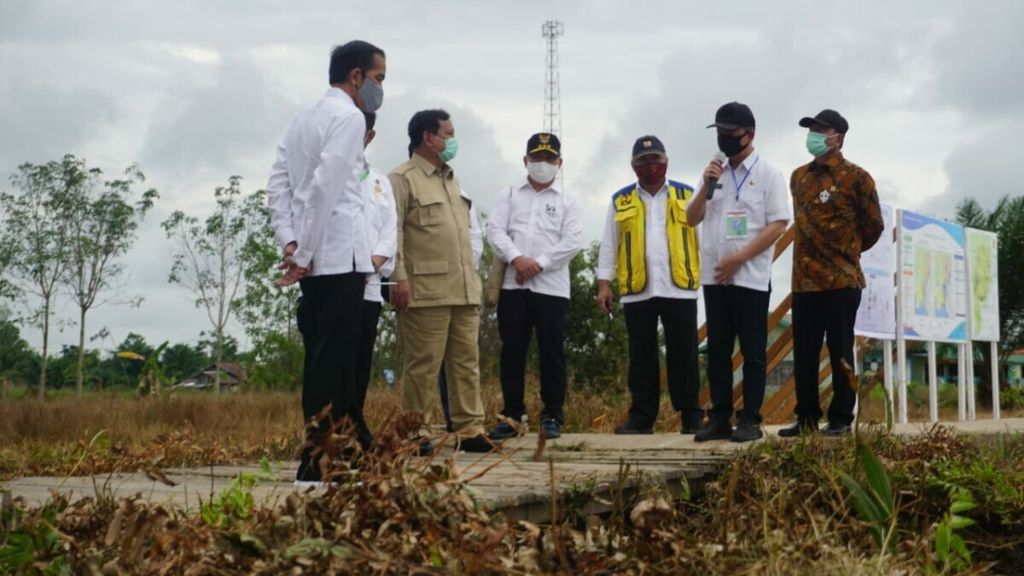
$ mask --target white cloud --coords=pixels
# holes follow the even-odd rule
[[[190,62],[203,65],[217,65],[222,63],[222,59],[219,52],[205,47],[191,44],[159,43],[160,48],[173,56],[184,59]]]
[[[989,205],[1002,193],[1018,194],[1010,181],[1016,153],[1014,136],[1024,124],[1024,67],[1017,65],[1024,39],[1015,29],[1024,16],[1024,4],[1007,0],[968,5],[950,0],[877,3],[746,2],[721,4],[657,1],[626,5],[614,0],[551,2],[528,0],[512,5],[446,0],[431,3],[322,1],[291,5],[274,2],[212,3],[189,0],[177,3],[53,0],[0,2],[0,174],[11,173],[21,161],[45,162],[71,151],[111,174],[136,161],[163,197],[126,262],[132,273],[127,290],[148,297],[140,310],[106,306],[93,324],[110,326],[117,342],[129,331],[143,333],[150,341],[193,339],[206,324],[181,289],[166,284],[170,248],[156,225],[174,207],[201,214],[211,206],[213,189],[233,173],[243,176],[245,191],[263,187],[277,141],[294,113],[318,99],[326,88],[329,48],[354,36],[369,39],[387,50],[388,74],[376,140],[368,155],[384,171],[406,158],[406,123],[414,110],[440,106],[452,113],[461,147],[455,167],[466,188],[486,211],[499,187],[520,176],[524,140],[541,125],[545,49],[539,26],[552,17],[566,23],[560,41],[565,182],[584,199],[587,241],[599,237],[607,196],[632,178],[627,155],[635,137],[652,131],[666,140],[675,178],[693,182],[715,149],[714,134],[704,129],[721,103],[736,99],[750,104],[758,120],[757,148],[785,172],[808,160],[797,119],[826,107],[838,108],[851,122],[846,155],[875,175],[883,199],[912,209],[951,207],[968,194]],[[782,263],[776,267],[776,295],[788,285]]]

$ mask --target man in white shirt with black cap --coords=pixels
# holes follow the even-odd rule
[[[501,381],[504,404],[501,414],[508,420],[500,422],[489,433],[490,439],[501,440],[517,435],[516,429],[509,421],[519,422],[526,413],[524,402],[525,363],[531,335],[536,331],[540,366],[540,394],[543,404],[540,416],[541,434],[548,438],[559,438],[563,422],[567,377],[564,347],[565,325],[570,295],[569,263],[581,247],[582,228],[578,198],[561,189],[557,177],[562,161],[559,138],[554,134],[542,132],[529,137],[523,161],[527,171],[526,181],[501,191],[487,230],[488,240],[495,250],[495,256],[510,264],[505,272],[497,307],[499,331],[502,340],[501,361]]]
[[[356,363],[366,275],[374,271],[365,224],[364,199],[358,178],[364,159],[363,147],[366,130],[363,112],[373,112],[382,104],[386,65],[384,51],[369,43],[356,40],[337,47],[332,51],[329,69],[329,89],[321,100],[296,115],[280,143],[267,187],[268,203],[274,235],[283,249],[285,275],[275,282],[279,287],[299,282],[303,298],[297,315],[307,357],[303,380],[302,402],[304,419],[309,426],[296,477],[299,482],[316,482],[322,480],[318,454],[331,423],[352,425],[356,424]],[[372,439],[357,429],[357,439],[367,449]],[[322,420],[313,421],[328,405],[331,413]]]
[[[686,210],[690,225],[702,224],[701,256],[703,267],[702,279],[707,327],[707,372],[713,407],[707,425],[695,435],[696,442],[729,439],[737,443],[762,438],[760,411],[765,393],[766,371],[767,321],[774,244],[784,232],[790,218],[787,184],[782,172],[754,151],[755,119],[749,107],[739,102],[730,102],[720,107],[710,128],[717,128],[718,149],[727,160],[724,164],[717,157],[704,170],[702,187]],[[731,422],[733,403],[733,375],[732,358],[737,336],[743,356],[743,408],[738,415],[737,427],[734,431]],[[717,189],[709,188],[710,182],[718,182]]]

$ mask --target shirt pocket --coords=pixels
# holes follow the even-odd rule
[[[674,222],[688,225],[688,221],[686,213],[686,207],[687,203],[686,199],[672,198],[669,201],[669,209],[671,212]]]
[[[758,213],[762,212],[766,197],[766,190],[760,186],[752,186],[748,184],[744,188],[739,195],[739,203],[744,208],[749,209]]]
[[[561,230],[564,218],[564,211],[557,207],[552,207],[550,210],[546,208],[540,212],[538,219],[539,227],[546,231],[553,232],[558,232]]]
[[[445,260],[426,260],[413,263],[412,272],[412,294],[415,299],[426,300],[440,298],[446,294],[447,277],[449,270],[449,263]]]
[[[639,210],[635,207],[630,207],[628,208],[616,210],[615,215],[615,222],[622,224],[629,223],[638,216]]]
[[[416,221],[420,227],[429,227],[439,225],[444,222],[446,204],[444,196],[440,193],[436,191],[426,191],[415,194],[415,199],[417,203],[416,214]]]

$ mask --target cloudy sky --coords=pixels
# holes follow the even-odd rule
[[[584,200],[587,241],[598,239],[608,194],[631,180],[628,152],[635,137],[652,132],[666,141],[672,177],[693,183],[716,149],[713,132],[705,130],[719,104],[735,99],[750,104],[758,120],[757,149],[786,173],[809,159],[797,120],[829,106],[842,112],[850,122],[845,155],[874,174],[883,201],[940,216],[950,216],[958,200],[971,196],[990,208],[999,196],[1017,193],[1015,136],[1024,133],[1024,37],[1017,28],[1024,17],[1022,2],[860,2],[816,1],[740,2],[652,1],[628,5],[618,0],[496,3],[465,0],[290,3],[266,0],[240,0],[155,2],[0,0],[0,186],[8,190],[7,177],[21,162],[46,162],[71,152],[111,174],[137,162],[162,197],[126,262],[131,273],[122,290],[146,296],[138,310],[108,306],[94,312],[88,332],[109,328],[108,349],[132,330],[152,341],[194,341],[207,322],[182,288],[167,284],[171,250],[158,225],[175,208],[201,216],[211,209],[213,189],[237,173],[247,191],[264,187],[277,142],[294,113],[318,99],[326,89],[330,47],[356,37],[374,42],[387,51],[388,74],[377,136],[368,156],[383,171],[405,159],[407,119],[417,109],[442,106],[452,113],[461,150],[454,164],[466,190],[488,211],[501,186],[521,177],[524,140],[542,125],[545,46],[540,27],[548,18],[563,21],[565,33],[560,40],[563,146],[566,184]],[[788,263],[776,265],[776,287],[787,286]],[[74,342],[76,331],[70,327],[56,338],[58,344]],[[35,345],[41,337],[27,327],[23,334]]]

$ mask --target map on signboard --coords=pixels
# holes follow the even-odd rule
[[[891,340],[895,338],[896,328],[895,291],[894,281],[895,265],[895,254],[893,240],[893,230],[895,223],[895,210],[891,205],[881,204],[881,211],[885,225],[878,242],[869,250],[861,254],[861,265],[866,281],[866,287],[863,291],[860,305],[858,309],[855,327],[856,334],[872,338]]]
[[[973,229],[966,227],[967,265],[970,276],[968,286],[971,326],[971,339],[982,341],[999,341],[1000,337],[999,305],[998,300],[998,237],[994,233]]]
[[[962,226],[903,210],[901,214],[901,235],[898,246],[902,256],[901,284],[903,292],[903,335],[910,339],[932,341],[963,342],[967,339],[967,315],[964,230]]]

